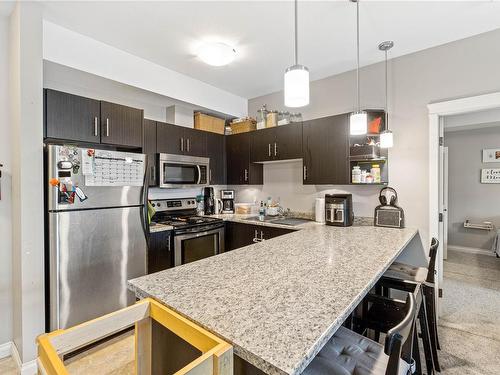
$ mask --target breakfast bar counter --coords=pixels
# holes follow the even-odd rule
[[[334,227],[310,223],[299,227],[298,231],[215,256],[129,281],[129,287],[139,297],[152,297],[233,345],[235,354],[267,374],[300,374],[363,298],[393,261],[412,243],[412,250],[424,253],[417,229],[393,229],[368,226]]]

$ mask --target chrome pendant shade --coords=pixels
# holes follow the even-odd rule
[[[357,101],[356,105],[357,111],[352,113],[350,116],[350,135],[361,135],[367,133],[367,116],[366,112],[360,110],[360,96],[359,73],[359,10],[359,0],[350,0],[356,4],[356,16],[357,38],[357,58],[356,81],[356,87],[357,93],[356,95]]]
[[[294,27],[295,35],[294,46],[295,64],[287,68],[284,75],[284,103],[286,107],[302,107],[309,104],[309,72],[308,68],[302,65],[298,64],[298,38],[297,15],[298,1],[294,0]]]
[[[385,53],[385,100],[386,124],[386,128],[380,135],[380,148],[389,148],[393,147],[393,134],[389,127],[388,101],[388,65],[387,54],[390,49],[394,46],[394,41],[386,41],[379,44],[378,48]]]

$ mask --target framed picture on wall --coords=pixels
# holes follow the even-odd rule
[[[483,149],[483,163],[494,162],[500,162],[500,148],[496,149]]]
[[[486,169],[481,169],[481,183],[490,184],[499,184],[500,182],[500,169],[498,168],[490,168]]]

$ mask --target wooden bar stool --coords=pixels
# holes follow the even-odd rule
[[[416,299],[423,304],[419,306],[418,315],[422,333],[422,339],[425,353],[427,369],[430,373],[430,366],[440,373],[441,370],[438,355],[439,344],[437,332],[437,320],[435,298],[435,267],[437,254],[439,243],[437,239],[433,238],[431,244],[429,254],[429,264],[428,268],[411,266],[406,264],[397,262],[393,263],[382,277],[375,289],[380,294],[384,296],[389,296],[392,289],[414,293],[422,296]],[[374,310],[363,318],[363,322],[366,328],[370,328],[376,331],[376,340],[381,332],[386,332],[393,322],[389,319],[385,323],[380,318],[380,311]],[[397,311],[394,311],[395,317],[392,319],[397,319]],[[365,305],[364,313],[367,313]]]
[[[338,375],[355,374],[378,375],[411,375],[411,367],[409,363],[401,358],[403,346],[408,341],[412,342],[412,334],[414,327],[417,308],[414,294],[409,293],[405,305],[405,313],[403,319],[388,331],[384,346],[344,327],[340,327],[331,339],[325,345],[318,354],[304,371],[302,375]]]

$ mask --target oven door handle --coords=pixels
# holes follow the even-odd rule
[[[197,184],[199,185],[201,181],[201,169],[200,165],[197,164],[196,166],[198,171],[198,179]]]
[[[196,238],[213,234],[216,234],[222,232],[224,228],[223,227],[215,229],[201,232],[191,232],[183,234],[174,234],[174,238],[177,239],[183,240],[191,238]]]

